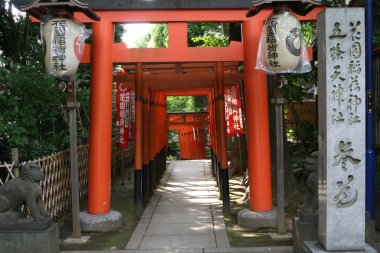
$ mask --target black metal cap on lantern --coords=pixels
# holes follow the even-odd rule
[[[50,13],[52,9],[58,9],[65,10],[69,13],[80,12],[84,14],[89,18],[96,21],[100,21],[100,17],[89,7],[89,5],[78,0],[35,0],[30,3],[26,5],[20,7],[20,10],[27,12],[32,16],[40,20],[42,18]]]
[[[278,5],[286,4],[291,11],[299,15],[304,16],[306,15],[317,6],[322,6],[320,5],[328,6],[328,4],[327,0],[252,0],[252,4],[248,11],[246,15],[246,17],[250,17],[255,15],[257,14],[263,9],[271,7]]]

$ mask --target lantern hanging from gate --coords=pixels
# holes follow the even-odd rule
[[[85,39],[89,37],[90,33],[86,29],[84,25],[73,20],[72,17],[66,14],[67,15],[49,18],[44,22],[41,22],[41,33],[45,51],[44,59],[47,72],[57,78],[63,80],[70,81],[74,76],[78,68],[83,52]]]
[[[273,71],[281,71],[298,68],[297,67],[300,61],[301,49],[301,24],[295,16],[286,11],[278,10],[265,22],[264,29],[265,55],[268,68]]]
[[[307,54],[306,47],[303,41],[300,23],[296,16],[289,12],[287,8],[280,7],[280,8],[275,9],[271,16],[266,20],[262,31],[257,59],[256,69],[264,70],[266,72],[270,74],[287,73],[302,73],[309,72],[311,68],[310,62]]]

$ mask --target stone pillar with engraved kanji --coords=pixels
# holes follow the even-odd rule
[[[365,126],[366,122],[365,63],[365,33],[364,8],[328,8],[318,15],[317,27],[318,37],[318,69],[319,141],[319,168],[318,197],[319,201],[318,234],[319,242],[304,242],[311,252],[328,251],[373,251],[365,242]]]

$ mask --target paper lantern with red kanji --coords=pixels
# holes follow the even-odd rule
[[[41,24],[41,29],[42,37],[45,49],[45,66],[48,73],[62,80],[70,80],[76,73],[84,48],[84,41],[86,38],[86,30],[83,24],[78,23],[71,19],[67,18],[53,18]]]

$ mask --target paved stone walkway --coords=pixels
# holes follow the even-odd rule
[[[152,197],[141,218],[140,221],[127,245],[125,250],[113,251],[95,251],[101,253],[110,253],[114,252],[127,253],[217,253],[237,252],[242,253],[255,252],[288,253],[293,252],[293,247],[263,247],[241,248],[231,248],[228,238],[220,203],[218,199],[214,180],[211,175],[209,167],[209,160],[198,160],[196,161],[179,161],[171,162],[163,177],[159,186]],[[89,253],[94,251],[79,251],[82,253]]]
[[[191,249],[198,248],[202,249],[221,248],[229,248],[230,246],[224,222],[222,211],[219,206],[219,202],[215,188],[215,182],[212,177],[210,169],[204,169],[209,164],[205,161],[177,161],[170,164],[164,176],[158,189],[155,193],[145,211],[126,249],[141,249],[145,250],[154,249]]]
[[[215,185],[216,183],[212,177],[209,164],[209,160],[194,160],[190,161],[176,161],[171,163],[161,181],[161,183],[148,205],[135,231],[126,248],[126,252],[131,253],[138,253],[181,252],[185,253],[246,252],[293,252],[293,247],[269,247],[247,248],[231,248],[228,237],[224,221],[222,210],[218,198]]]

